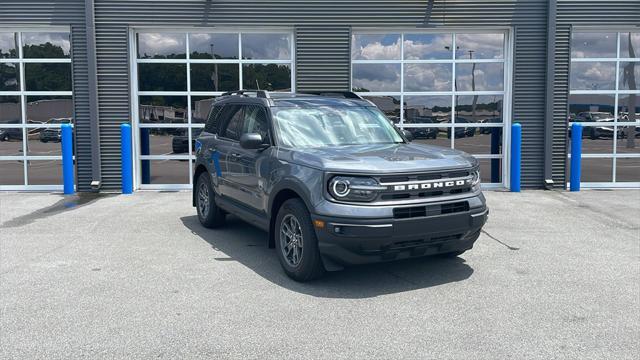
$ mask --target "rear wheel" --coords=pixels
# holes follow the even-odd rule
[[[197,179],[196,194],[196,206],[199,220],[202,225],[208,228],[216,228],[222,226],[225,221],[225,213],[215,204],[214,193],[212,188],[209,174],[203,171]]]
[[[290,199],[285,202],[279,210],[277,217],[274,231],[278,231],[275,236],[276,249],[279,260],[286,274],[293,279],[297,281],[307,281],[321,277],[325,271],[318,248],[317,238],[312,224],[310,215],[304,203],[299,199]]]

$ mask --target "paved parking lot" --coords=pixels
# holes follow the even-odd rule
[[[585,191],[578,193],[531,191],[521,193],[487,192],[491,212],[489,222],[474,249],[456,259],[428,258],[351,268],[306,285],[293,282],[282,273],[273,250],[265,248],[267,235],[233,218],[223,230],[207,230],[199,225],[188,193],[138,193],[131,195],[65,197],[51,194],[0,193],[0,359],[97,357],[102,358],[405,358],[541,358],[638,358],[640,347],[640,191]]]

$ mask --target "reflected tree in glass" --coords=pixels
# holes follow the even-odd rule
[[[632,61],[627,63],[623,71],[623,84],[628,85],[628,90],[634,91],[638,89],[635,74],[635,67],[639,62]],[[636,113],[637,95],[634,93],[629,94],[627,122],[636,122],[637,117]],[[635,148],[635,140],[636,126],[627,126],[625,135],[627,139],[626,144],[626,148]],[[628,35],[628,52],[629,58],[635,58],[636,55],[632,40],[632,34],[631,32],[625,35]]]

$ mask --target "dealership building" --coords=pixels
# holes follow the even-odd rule
[[[62,189],[60,126],[73,123],[77,191],[119,191],[121,182],[120,124],[132,124],[134,187],[138,189],[189,189],[193,180],[193,141],[202,129],[212,102],[225,91],[247,89],[292,92],[325,92],[352,91],[376,104],[397,126],[409,130],[417,142],[461,149],[479,158],[483,183],[489,188],[509,188],[511,124],[522,124],[522,187],[527,188],[566,188],[569,177],[570,124],[582,123],[582,187],[640,187],[640,0],[477,0],[365,1],[277,0],[1,0],[0,5],[0,190],[27,190],[54,191]]]

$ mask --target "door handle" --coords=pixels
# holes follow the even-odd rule
[[[241,154],[237,153],[232,153],[231,152],[230,157],[234,158],[238,158],[241,157]]]

